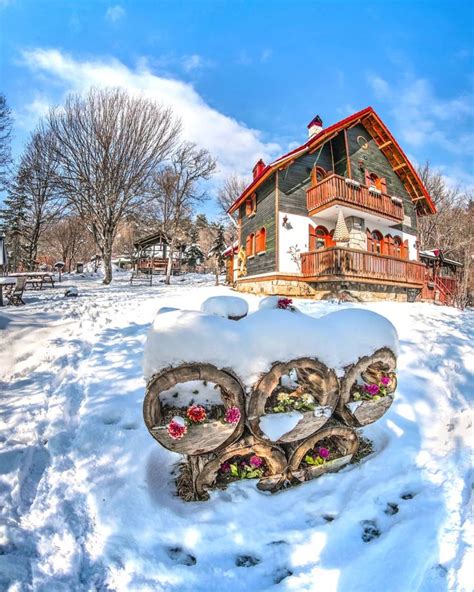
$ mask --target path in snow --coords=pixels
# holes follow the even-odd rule
[[[0,326],[4,327],[0,345],[1,424],[0,483],[1,523],[0,588],[22,582],[17,590],[153,590],[174,591],[240,590],[411,591],[462,590],[467,577],[468,537],[466,518],[470,491],[468,437],[471,426],[467,398],[472,389],[472,314],[435,306],[382,303],[366,306],[388,317],[400,331],[399,390],[389,414],[365,431],[375,441],[376,453],[361,464],[271,497],[259,493],[251,482],[234,484],[226,491],[214,492],[211,502],[186,504],[173,495],[172,470],[179,456],[160,448],[147,433],[140,413],[144,392],[141,363],[146,331],[161,305],[196,309],[211,295],[230,293],[227,289],[183,284],[172,286],[132,287],[120,282],[107,288],[92,282],[83,282],[77,299],[63,299],[59,290],[47,290],[25,308],[0,310]],[[296,304],[306,313],[320,316],[338,308],[336,304],[301,301]],[[246,297],[254,311],[259,299]]]

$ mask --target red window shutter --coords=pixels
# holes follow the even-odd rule
[[[401,250],[401,257],[404,259],[408,259],[409,250],[408,241],[409,240],[405,240],[403,243]]]
[[[380,188],[383,193],[387,193],[387,187],[386,178],[381,178],[380,181]]]
[[[368,169],[365,169],[365,185],[369,187],[370,186],[373,184],[372,180],[370,176],[371,173],[370,172]]]

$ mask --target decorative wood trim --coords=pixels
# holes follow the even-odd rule
[[[394,167],[393,166],[393,171],[396,172],[398,170],[408,166],[406,162],[404,162],[400,164]]]
[[[391,140],[389,140],[378,146],[381,151],[393,143]]]
[[[279,271],[279,234],[280,230],[279,228],[280,224],[279,217],[279,171],[277,171],[275,175],[275,271]]]

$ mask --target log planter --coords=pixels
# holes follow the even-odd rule
[[[261,428],[261,420],[267,415],[276,415],[272,411],[272,404],[275,400],[275,395],[281,388],[280,384],[282,376],[287,375],[295,369],[298,377],[298,388],[312,396],[315,402],[316,408],[309,411],[300,411],[301,417],[295,427],[275,440],[275,444],[286,444],[301,440],[313,434],[324,426],[335,410],[339,395],[339,383],[334,371],[329,369],[316,359],[303,358],[284,363],[275,363],[270,371],[261,378],[252,391],[248,406],[248,425],[253,435],[258,439],[265,442],[272,441]]]
[[[326,473],[338,471],[351,461],[359,446],[359,441],[355,430],[337,423],[333,421],[331,426],[325,427],[316,434],[306,439],[301,443],[291,447],[288,468],[288,478],[297,483],[307,481],[318,477]],[[314,458],[318,456],[318,451],[322,448],[329,451],[329,457],[321,464],[309,464],[305,459],[309,457]]]
[[[245,401],[243,388],[238,379],[226,370],[221,370],[210,364],[196,364],[183,365],[178,367],[165,369],[152,377],[148,383],[143,406],[144,421],[151,435],[164,447],[175,452],[188,455],[200,455],[221,450],[237,440],[243,433],[245,421]],[[172,439],[168,432],[164,414],[164,408],[160,399],[160,394],[178,385],[190,381],[204,381],[215,384],[220,388],[222,404],[222,414],[232,407],[237,407],[240,412],[240,418],[237,424],[226,423],[220,419],[211,419],[205,422],[188,426],[186,434],[179,439]]]
[[[395,372],[396,366],[396,358],[393,352],[387,348],[378,349],[373,355],[361,358],[357,363],[346,369],[346,373],[341,382],[340,395],[336,413],[343,422],[349,426],[360,427],[374,422],[384,415],[390,407],[393,401],[393,395],[397,386],[397,380]],[[362,379],[368,385],[379,385],[383,376],[389,377],[390,382],[385,388],[387,394],[376,400],[354,400],[354,395],[359,391],[358,383]]]
[[[262,443],[247,432],[243,438],[218,453],[197,457],[190,457],[189,461],[195,495],[195,499],[201,500],[209,498],[208,490],[212,488],[224,488],[233,481],[240,479],[234,478],[227,472],[223,473],[222,470],[224,463],[238,463],[256,456],[263,461],[262,466],[263,475],[257,477],[257,488],[263,491],[275,492],[282,485],[286,475],[287,461],[284,452],[276,446]]]

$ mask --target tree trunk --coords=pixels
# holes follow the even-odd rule
[[[165,284],[170,286],[170,281],[172,269],[173,262],[174,246],[172,241],[169,246],[169,250],[168,257],[166,272]]]
[[[215,281],[215,285],[218,286],[219,284],[219,266],[220,265],[216,264],[215,271],[215,277],[216,277]]]

